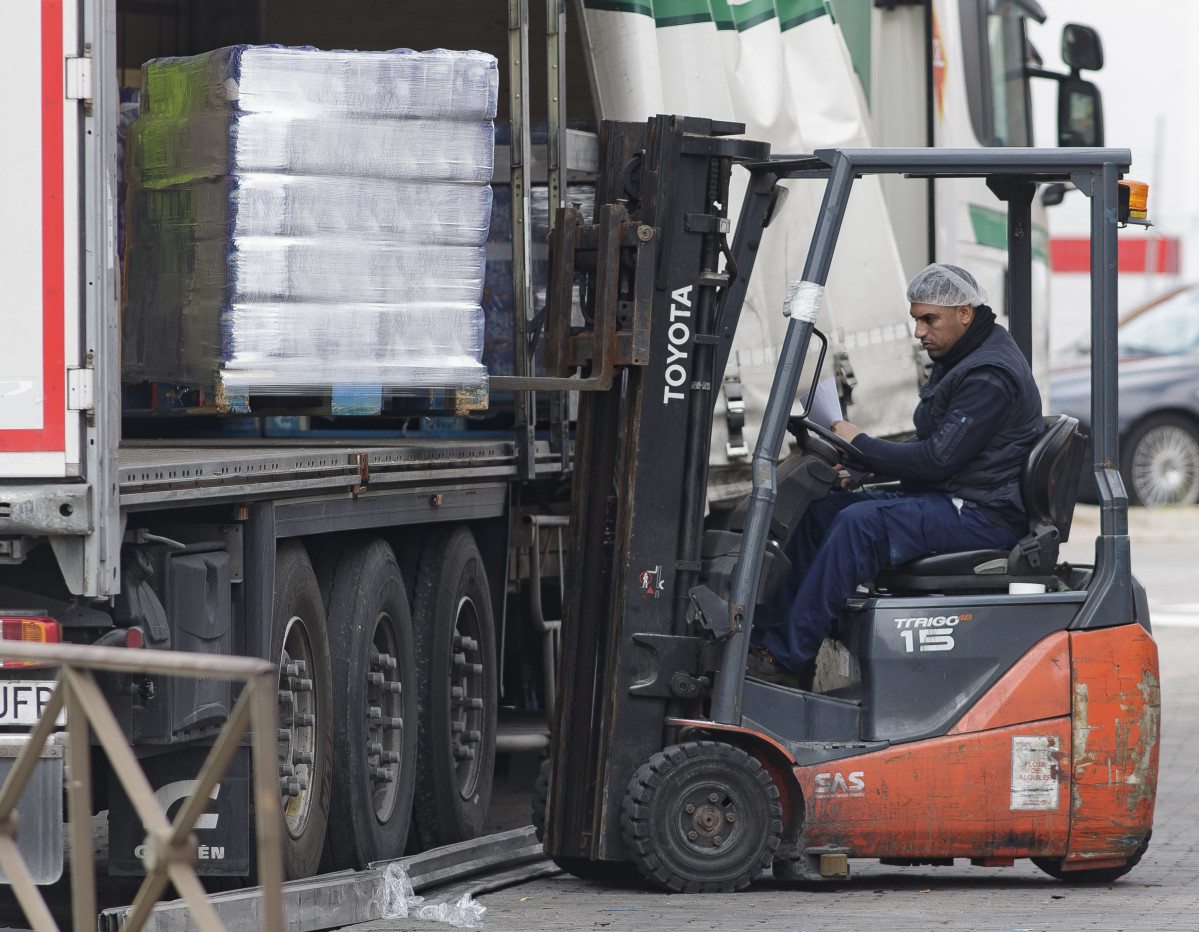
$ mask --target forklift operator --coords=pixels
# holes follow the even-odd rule
[[[916,335],[934,363],[914,415],[915,435],[899,443],[868,436],[848,421],[835,421],[831,426],[841,439],[851,442],[874,472],[900,480],[900,491],[835,491],[811,505],[785,549],[794,569],[769,603],[757,607],[747,672],[751,677],[810,690],[817,653],[847,597],[884,567],[934,553],[1012,548],[1027,528],[1018,482],[1027,454],[1043,430],[1039,393],[1028,364],[1011,335],[997,323],[984,291],[970,273],[954,265],[931,264],[916,275],[907,288]]]

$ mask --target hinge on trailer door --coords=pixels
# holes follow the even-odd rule
[[[81,56],[70,56],[66,58],[65,85],[65,93],[66,99],[73,99],[82,101],[87,109],[92,105],[93,92],[91,48],[89,42],[85,47],[85,54]]]
[[[88,412],[88,419],[89,425],[94,424],[94,376],[95,370],[91,368],[67,368],[68,410]]]

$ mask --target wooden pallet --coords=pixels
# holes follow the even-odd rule
[[[123,386],[122,405],[124,415],[129,417],[152,416],[240,415],[265,416],[290,415],[321,415],[355,417],[447,414],[460,417],[488,409],[490,403],[488,384],[485,379],[476,384],[449,389],[439,388],[396,393],[379,386],[346,385],[314,386],[311,393],[303,395],[284,395],[252,391],[219,381],[212,390],[161,383],[136,383]]]

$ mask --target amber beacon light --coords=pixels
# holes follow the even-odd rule
[[[1124,223],[1130,223],[1147,226],[1151,225],[1147,218],[1147,206],[1149,187],[1147,183],[1130,180],[1121,180],[1119,184],[1119,222]]]

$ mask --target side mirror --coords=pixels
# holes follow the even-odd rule
[[[1099,147],[1104,145],[1104,134],[1102,104],[1100,91],[1093,83],[1072,76],[1062,78],[1059,83],[1058,106],[1058,145],[1062,147]]]
[[[1103,52],[1099,33],[1091,27],[1077,24],[1067,24],[1063,29],[1061,54],[1063,60],[1076,77],[1079,70],[1100,70],[1103,65]]]
[[[1067,188],[1066,184],[1062,183],[1054,183],[1046,186],[1041,195],[1041,202],[1046,207],[1057,206],[1063,202]]]

